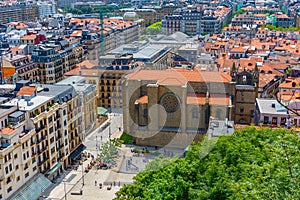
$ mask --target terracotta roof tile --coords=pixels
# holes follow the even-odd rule
[[[36,90],[36,86],[24,86],[24,88],[23,86],[17,94],[17,96],[32,96]]]
[[[8,127],[9,128],[3,128],[1,131],[2,134],[6,135],[10,135],[14,133],[17,129],[13,129]]]
[[[135,104],[143,103],[147,104],[148,102],[148,96],[146,95],[144,96],[143,96],[136,100]]]

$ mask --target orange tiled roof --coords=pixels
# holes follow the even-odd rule
[[[36,86],[24,86],[24,88],[23,86],[17,94],[17,96],[26,96],[24,95],[28,96],[32,96],[36,90]]]
[[[189,70],[180,68],[171,68],[173,69],[163,70],[165,71],[157,70],[140,70],[134,73],[130,74],[126,76],[128,79],[135,80],[150,80],[157,81],[157,84],[166,85],[170,84],[171,85],[184,85],[188,82],[230,82],[231,80],[230,75],[219,72],[213,71],[199,71],[198,68],[194,68],[193,70]]]
[[[98,66],[98,61],[96,60],[84,60],[84,61],[76,65],[79,66],[82,68],[90,68],[88,69],[94,68]]]
[[[14,129],[7,127],[8,128],[3,128],[1,131],[2,134],[6,135],[10,135],[14,133],[16,129]]]
[[[69,71],[70,72],[67,72],[63,75],[68,76],[79,76],[94,77],[98,77],[99,71],[96,69],[82,69],[79,67],[78,67],[74,69]]]
[[[226,94],[210,94],[209,97],[209,104],[212,105],[229,105],[230,103],[230,97]],[[202,93],[204,94],[189,94],[187,97],[187,104],[194,104],[201,105],[205,104],[206,100],[206,94]]]
[[[24,35],[22,38],[22,40],[34,40],[36,38],[36,34],[32,34],[30,35]]]
[[[299,100],[300,98],[300,93],[298,92],[291,92],[288,91],[284,92],[280,92],[277,94],[278,98],[284,101]]]
[[[138,99],[137,99],[135,103],[137,104],[142,103],[148,103],[148,97],[149,96],[145,95],[143,96]]]
[[[299,89],[300,83],[300,78],[296,78],[291,80],[287,79],[286,78],[285,82],[281,83],[279,86],[279,88],[285,89],[284,88],[288,89],[297,88]]]
[[[247,48],[239,47],[235,47],[231,49],[230,52],[238,53],[242,52],[246,52],[247,50]]]

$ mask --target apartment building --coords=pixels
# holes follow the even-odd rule
[[[179,31],[183,32],[189,35],[204,34],[212,34],[219,33],[224,24],[229,22],[232,11],[230,7],[219,6],[217,7],[209,7],[202,10],[196,9],[192,9],[173,12],[174,13],[170,15],[166,15],[162,21],[162,27],[163,33],[168,35],[173,33]]]
[[[123,8],[125,9],[120,9],[114,12],[124,15],[127,12],[135,12],[139,19],[140,18],[145,20],[145,22],[146,26],[150,26],[149,25],[154,23],[158,21],[157,11],[153,9],[146,9],[140,8],[142,9],[130,8]]]
[[[50,2],[47,2],[43,1],[45,2],[37,2],[37,5],[39,9],[39,18],[42,19],[48,18],[54,15],[55,13],[56,15],[56,5],[54,1]]]
[[[95,26],[100,26],[100,20],[96,18],[88,18],[82,19],[76,18],[72,18],[69,23],[71,27],[76,28],[69,36],[73,38],[78,38],[82,39],[84,47],[87,49],[88,53],[85,59],[92,60],[98,59],[102,54],[107,52],[120,46],[121,45],[131,43],[139,39],[139,27],[138,23],[130,21],[126,21],[118,19],[110,18],[103,19],[102,23],[104,28],[103,31],[95,28]],[[102,33],[105,36],[102,39]],[[102,40],[105,40],[103,45]]]
[[[39,72],[39,70],[34,62],[32,62],[28,56],[22,55],[16,55],[10,54],[2,57],[3,77],[4,78],[6,83],[15,83],[20,80],[27,80],[31,82],[32,83],[36,83],[40,81]]]
[[[0,108],[1,114],[0,118],[1,122],[4,120],[6,122],[1,124],[0,134],[1,136],[0,159],[1,168],[0,169],[0,187],[1,185],[0,195],[1,199],[7,199],[10,197],[23,186],[35,177],[39,172],[38,166],[38,162],[36,146],[32,142],[35,138],[36,133],[35,129],[32,129],[32,126],[29,121],[28,116],[26,112],[20,111],[14,106],[1,106]],[[50,181],[45,180],[45,177],[40,177],[45,181],[46,185],[41,185],[40,188],[44,190],[43,186],[50,186]]]
[[[276,26],[287,28],[293,27],[295,23],[295,19],[294,18],[289,16],[286,14],[282,14],[280,15],[276,15]]]
[[[32,61],[36,63],[38,68],[40,69],[40,82],[43,83],[52,84],[57,82],[63,79],[63,74],[75,68],[76,64],[80,63],[83,59],[84,50],[83,50],[82,46],[73,44],[72,46],[67,40],[61,39],[53,41],[49,41],[44,44],[36,45],[32,53]]]
[[[8,106],[18,106],[19,111],[25,112],[28,117],[29,127],[30,128],[35,131],[34,137],[30,141],[30,147],[35,150],[35,156],[37,163],[37,167],[41,173],[45,174],[52,181],[58,174],[62,172],[62,167],[66,168],[72,161],[73,152],[82,144],[82,136],[81,134],[83,130],[82,115],[82,103],[74,88],[70,85],[66,86],[58,85],[35,85],[31,86],[23,86],[17,94],[17,98],[11,100],[3,105]]]
[[[33,21],[39,18],[39,13],[38,6],[35,4],[31,4],[27,5],[23,4],[14,4],[16,5],[8,6],[0,6],[0,23],[18,22],[21,21]]]
[[[170,35],[176,32],[181,31],[182,17],[183,19],[182,15],[178,15],[170,14],[169,15],[165,15],[162,21],[162,30],[163,34],[168,35]]]
[[[96,122],[97,116],[97,99],[98,95],[95,84],[88,84],[86,78],[79,76],[71,76],[57,83],[56,85],[72,85],[74,88],[79,98],[82,103],[82,109],[80,109],[84,112],[81,112],[82,116],[83,129],[82,133],[82,137],[85,138],[87,133],[93,128]]]
[[[241,14],[237,15],[233,18],[231,23],[233,27],[234,26],[241,26],[245,25],[248,26],[252,26],[254,23],[254,19],[255,19],[253,14],[251,13],[247,13],[245,14]]]
[[[85,61],[80,64],[80,68],[77,68],[65,74],[65,77],[81,76],[86,78],[87,83],[94,84],[97,92],[97,107],[104,107],[110,109],[118,109],[122,108],[122,80],[124,76],[135,71],[140,68],[138,62],[134,61],[132,53],[126,55],[107,55],[99,57],[99,63],[93,63],[89,61]]]
[[[300,117],[296,115],[278,103],[276,99],[269,99],[258,98],[256,99],[255,116],[254,121],[256,125],[279,127],[290,127],[294,126],[298,127],[300,124]]]

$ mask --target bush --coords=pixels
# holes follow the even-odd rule
[[[120,138],[120,142],[122,139],[123,143],[128,144],[132,144],[133,142],[133,137],[130,135],[124,132],[123,133]]]

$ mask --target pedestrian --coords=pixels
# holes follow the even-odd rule
[[[116,186],[116,182],[114,180],[114,186]]]
[[[97,181],[95,179],[95,186],[97,186]]]
[[[119,183],[119,188],[121,184],[120,185],[120,180]]]
[[[101,142],[102,140],[102,135],[101,137]]]

